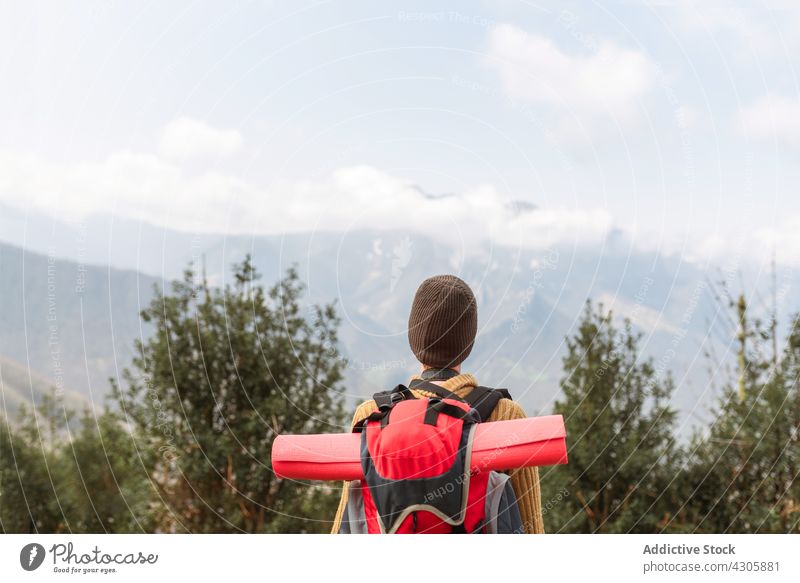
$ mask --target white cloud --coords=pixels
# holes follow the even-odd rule
[[[674,112],[675,124],[681,129],[685,130],[694,128],[702,118],[702,114],[698,110],[686,105],[679,105]]]
[[[751,104],[741,109],[739,113],[739,120],[742,131],[750,138],[774,142],[796,147],[800,146],[800,98],[770,94],[761,97]]]
[[[778,262],[800,265],[800,215],[785,219],[781,224],[772,227],[756,229],[755,236],[758,246],[763,254],[774,253]]]
[[[227,157],[237,153],[241,149],[243,142],[241,134],[235,130],[215,128],[201,121],[186,117],[182,117],[170,122],[165,128],[161,136],[159,144],[159,151],[163,156],[173,159],[182,159],[202,157]]]
[[[184,230],[205,230],[210,227],[223,225],[220,218],[214,219],[214,215],[225,217],[232,201],[252,199],[256,194],[253,188],[234,177],[210,171],[196,176],[186,176],[180,167],[153,155],[122,151],[110,155],[100,163],[56,164],[33,157],[0,152],[0,202],[22,209],[43,212],[62,220],[78,220],[96,214],[112,214]]]
[[[61,220],[78,220],[96,214],[110,214],[185,231],[249,234],[275,234],[318,230],[341,231],[360,229],[423,231],[460,248],[488,242],[504,246],[539,248],[560,243],[583,245],[601,242],[611,227],[611,217],[603,208],[528,208],[523,205],[512,205],[490,185],[477,186],[453,196],[431,197],[411,182],[369,166],[345,167],[317,180],[279,182],[265,187],[226,173],[190,169],[160,155],[123,151],[112,154],[102,161],[76,164],[59,164],[33,157],[0,151],[0,202],[24,210],[47,213]]]
[[[741,262],[759,265],[764,269],[769,269],[773,256],[778,265],[800,267],[800,215],[786,211],[785,216],[769,224],[756,225],[750,230],[740,229],[735,236],[722,233],[712,235],[689,237],[684,246],[689,252],[684,253],[684,258],[697,263],[715,263],[719,266],[731,261],[737,265]]]
[[[737,266],[744,265],[759,265],[764,269],[768,268],[774,256],[779,265],[800,267],[800,215],[789,214],[786,218],[756,225],[749,229],[737,228],[735,224],[732,231],[718,231],[713,233],[697,230],[682,233],[676,232],[669,236],[659,233],[644,232],[635,236],[628,234],[632,244],[638,250],[662,253],[669,255],[679,254],[682,260],[699,265],[712,265],[723,266],[731,262]]]
[[[0,203],[25,211],[45,213],[60,221],[76,221],[94,215],[112,215],[188,232],[270,235],[293,232],[362,230],[421,232],[447,244],[456,254],[472,253],[484,244],[542,250],[555,245],[601,245],[615,225],[609,212],[601,207],[571,207],[532,208],[528,205],[513,204],[491,185],[478,185],[451,196],[431,197],[411,181],[365,165],[340,168],[321,178],[259,185],[232,174],[187,167],[156,154],[119,151],[100,161],[64,164],[0,150]],[[732,239],[721,234],[679,232],[672,241],[662,233],[637,232],[631,224],[624,233],[626,238],[635,248],[684,253],[685,259],[699,261],[728,258],[733,252],[757,261],[767,261],[776,249],[780,263],[800,264],[800,218],[785,223],[753,230],[745,236]],[[373,252],[390,252],[377,246]]]
[[[758,2],[733,2],[729,0],[705,0],[701,2],[686,0],[642,0],[643,3],[656,9],[665,8],[671,11],[683,26],[694,33],[704,34],[710,36],[705,41],[717,44],[726,40],[733,41],[729,46],[719,47],[726,54],[734,53],[740,58],[752,59],[754,55],[760,59],[796,53],[798,32],[800,28],[800,4],[795,0],[762,0]]]
[[[259,217],[277,213],[278,220],[270,229],[276,232],[283,230],[343,230],[372,228],[387,230],[418,230],[433,235],[458,247],[469,246],[474,242],[490,242],[503,246],[539,248],[559,243],[589,244],[601,241],[611,228],[610,215],[603,209],[573,209],[563,207],[516,212],[491,185],[478,186],[453,196],[431,198],[412,183],[369,166],[340,168],[323,180],[275,185],[273,192],[282,194],[284,202],[280,209],[273,208],[272,196],[265,196]]]
[[[491,30],[488,64],[498,72],[505,92],[510,98],[545,105],[562,111],[563,116],[577,116],[583,126],[591,126],[597,117],[611,117],[616,122],[629,122],[641,106],[641,101],[655,85],[658,78],[658,68],[643,52],[618,47],[611,42],[600,42],[586,46],[586,54],[567,54],[546,37],[526,32],[513,25],[501,24]]]

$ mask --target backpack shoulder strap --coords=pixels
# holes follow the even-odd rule
[[[417,399],[408,387],[401,385],[397,385],[394,389],[373,394],[373,400],[378,408],[364,418],[359,420],[354,423],[352,431],[357,433],[362,431],[368,422],[373,421],[380,421],[383,428],[388,422],[388,418],[392,409],[399,401]]]
[[[481,386],[476,386],[465,398],[466,402],[473,408],[476,409],[480,417],[481,422],[487,421],[496,407],[499,401],[504,398],[511,399],[511,395],[507,389],[497,389]]]
[[[384,410],[393,407],[398,401],[409,399],[415,399],[409,388],[404,385],[400,384],[393,389],[376,393],[372,397],[379,410]]]

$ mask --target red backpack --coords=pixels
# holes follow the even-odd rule
[[[354,431],[361,432],[361,463],[365,479],[350,482],[348,502],[339,533],[524,533],[514,491],[507,475],[492,471],[473,472],[469,471],[472,441],[476,424],[488,418],[500,398],[510,398],[506,390],[477,387],[464,399],[430,382],[419,380],[411,383],[409,388],[399,384],[394,390],[373,395],[378,409],[355,426]],[[429,398],[416,398],[410,388],[425,390],[437,396]]]

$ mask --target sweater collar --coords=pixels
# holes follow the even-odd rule
[[[463,373],[458,375],[440,383],[442,387],[454,393],[459,396],[463,396],[471,391],[478,384],[474,376],[468,373]],[[414,375],[411,380],[418,380],[422,377],[418,375]]]

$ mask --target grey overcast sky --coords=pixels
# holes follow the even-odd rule
[[[775,249],[779,262],[800,265],[800,89],[800,2],[789,0],[720,1],[518,2],[478,2],[0,2],[0,205],[67,221],[107,213],[187,231],[250,233],[370,228],[440,228],[443,216],[498,244],[540,247],[562,242],[592,245],[616,229],[638,246],[703,258],[737,253],[761,262]]]

